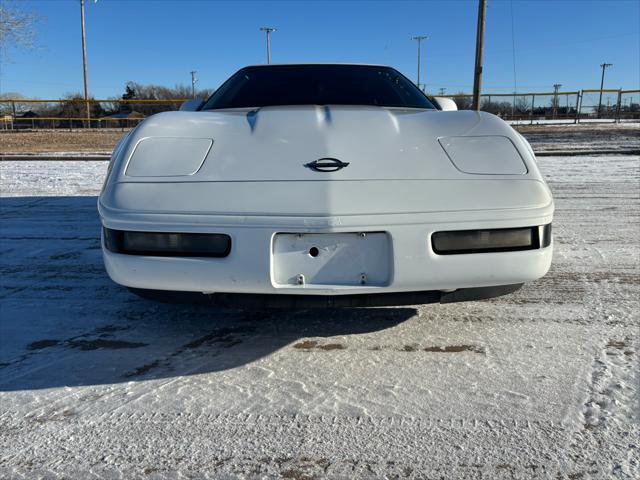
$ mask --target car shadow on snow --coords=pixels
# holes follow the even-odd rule
[[[285,349],[304,356],[306,352],[322,352],[329,355],[346,348],[343,336],[373,333],[391,328],[415,315],[414,308],[329,309],[305,310],[255,310],[225,309],[196,305],[168,305],[138,298],[109,279],[102,264],[99,236],[100,227],[96,209],[96,197],[24,197],[0,198],[0,392],[58,387],[107,384],[208,373],[227,370],[254,362]]]

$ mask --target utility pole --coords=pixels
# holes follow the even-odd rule
[[[84,88],[84,95],[86,110],[86,117],[89,124],[90,127],[90,107],[88,97],[88,89],[87,66],[86,42],[85,31],[85,21],[84,0],[80,0],[82,41],[83,61]]]
[[[420,82],[421,60],[421,44],[422,40],[429,38],[425,35],[418,35],[420,36],[415,36],[411,39],[417,41],[417,85],[419,89],[420,87]]]
[[[439,94],[440,96],[444,96],[446,91],[446,88],[442,87],[439,90]]]
[[[191,74],[192,92],[192,98],[196,98],[195,87],[195,85],[197,81],[196,74],[198,72],[194,71],[191,71],[190,74]]]
[[[260,30],[266,32],[266,38],[267,58],[267,64],[270,64],[270,34],[273,32],[277,31],[277,29],[272,27],[261,27]]]
[[[559,101],[558,96],[559,88],[563,85],[561,84],[555,84],[553,85],[554,89],[553,108],[552,117],[554,120],[557,116],[557,110]]]
[[[600,118],[601,114],[602,98],[602,89],[603,91],[605,72],[606,68],[613,66],[613,64],[608,63],[599,64],[602,69],[602,72],[600,89],[599,102],[598,107],[597,118]]]
[[[474,76],[473,99],[472,109],[476,110],[480,110],[480,98],[483,67],[483,50],[486,8],[486,0],[479,0],[478,9],[478,18],[477,27],[476,46],[475,65]]]

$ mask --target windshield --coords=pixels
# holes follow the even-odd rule
[[[433,105],[421,91],[409,80],[397,71],[389,67],[348,65],[283,65],[279,66],[259,66],[243,68],[236,73],[219,88],[206,102],[202,110],[290,105],[362,105],[434,109]]]

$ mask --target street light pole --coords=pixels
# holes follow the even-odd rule
[[[84,95],[86,110],[86,117],[89,123],[90,121],[90,108],[88,98],[88,89],[87,66],[87,62],[85,30],[85,19],[84,4],[84,0],[80,0],[81,20],[82,43],[83,59],[84,90]]]
[[[415,36],[411,39],[417,41],[417,85],[419,89],[420,87],[420,82],[421,60],[421,44],[422,40],[429,38],[425,35],[421,35],[419,36]]]
[[[563,84],[555,84],[553,85],[554,89],[554,93],[553,108],[552,117],[554,120],[557,116],[557,110],[559,101],[558,97],[558,93],[559,89],[562,85]]]
[[[597,118],[600,118],[601,114],[602,98],[602,89],[603,91],[605,72],[606,68],[613,66],[613,64],[608,63],[599,64],[602,69],[602,72],[600,89],[599,102],[598,107]]]
[[[197,81],[196,74],[198,72],[194,71],[190,71],[191,75],[192,91],[192,98],[196,98],[195,89],[195,85]]]
[[[480,99],[483,65],[483,49],[486,8],[486,0],[479,0],[476,46],[473,95],[473,103],[472,107],[475,111],[480,109]]]
[[[277,29],[272,27],[261,27],[260,30],[266,32],[266,38],[267,58],[267,64],[270,64],[270,34],[273,32],[277,31]]]

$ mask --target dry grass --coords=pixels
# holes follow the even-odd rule
[[[107,130],[76,130],[72,131],[64,130],[16,131],[0,132],[0,154],[19,153],[64,152],[110,152],[124,132],[118,129],[111,129]]]
[[[640,132],[637,127],[637,123],[630,123],[614,124],[610,123],[594,124],[588,124],[582,123],[577,125],[571,124],[552,124],[530,125],[513,125],[514,128],[526,137],[528,135],[545,134],[549,135],[570,134],[598,137],[606,135],[620,135],[634,137],[640,137]]]

